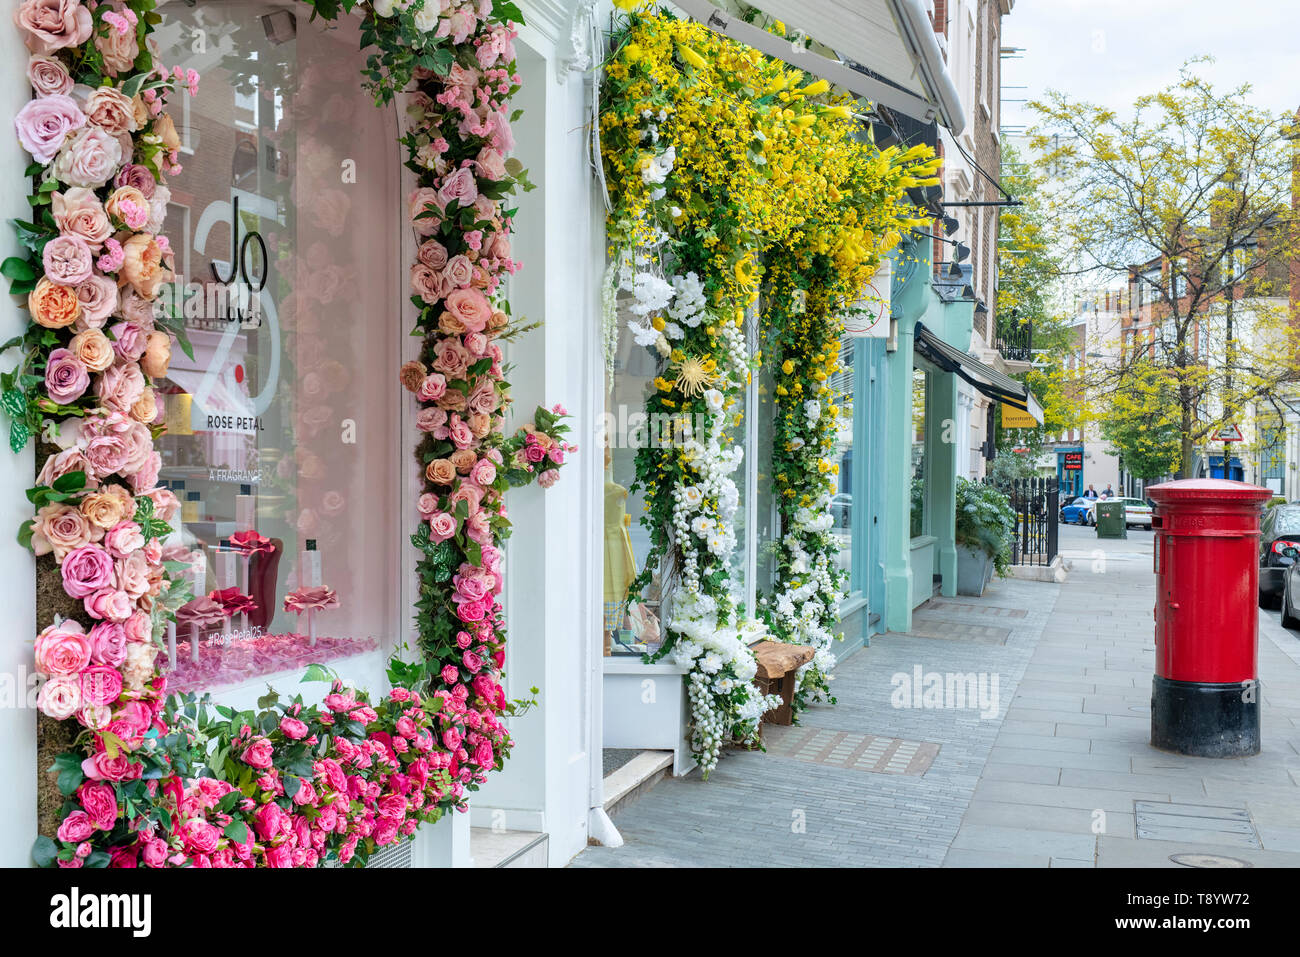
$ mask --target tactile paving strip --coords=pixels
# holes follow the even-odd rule
[[[765,725],[763,731],[764,744],[770,755],[830,766],[876,773],[917,776],[925,774],[941,749],[939,744],[812,727],[788,727]]]

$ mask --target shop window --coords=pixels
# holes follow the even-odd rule
[[[644,568],[651,549],[650,531],[640,522],[647,508],[643,490],[634,491],[637,452],[649,442],[658,440],[645,413],[647,400],[654,393],[658,366],[653,352],[637,342],[628,327],[630,298],[621,296],[617,320],[617,341],[607,373],[603,511],[603,645],[605,654],[638,655],[655,651],[663,642],[661,621],[663,614],[660,569],[655,569],[648,584],[639,593],[629,596],[629,587]]]
[[[182,501],[179,529],[167,540],[165,558],[182,563],[198,597],[182,610],[172,645],[172,688],[196,691],[260,678],[272,672],[389,646],[401,628],[399,483],[409,457],[400,451],[400,392],[395,383],[402,309],[399,237],[387,213],[400,206],[394,113],[376,110],[357,80],[363,64],[355,25],[347,18],[329,31],[300,15],[290,29],[268,29],[263,19],[284,9],[272,3],[171,4],[159,33],[162,63],[189,62],[195,33],[202,30],[208,49],[201,87],[188,112],[187,140],[199,144],[184,173],[171,179],[171,217],[163,229],[177,253],[178,282],[165,307],[182,316],[193,357],[174,349],[169,375],[158,387],[168,429],[158,442],[163,461],[159,480]],[[114,329],[119,344],[130,341],[137,303],[124,301],[125,321]]]
[[[927,526],[925,485],[926,473],[925,452],[927,401],[927,374],[924,369],[914,368],[912,383],[912,419],[910,533],[913,538],[924,535]]]
[[[853,445],[855,416],[854,405],[856,394],[856,371],[855,358],[857,339],[846,336],[841,339],[839,354],[840,369],[829,381],[834,403],[840,410],[835,444],[829,454],[830,462],[839,469],[833,474],[834,487],[831,503],[833,521],[832,532],[840,545],[836,563],[838,568],[850,573],[849,591],[859,591],[862,586],[853,573],[854,484],[855,460]]]

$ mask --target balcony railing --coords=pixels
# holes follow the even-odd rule
[[[1032,320],[1002,328],[995,342],[995,347],[1005,360],[1025,362],[1032,362],[1033,354],[1033,339]]]

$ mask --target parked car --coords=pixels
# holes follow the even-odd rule
[[[1300,578],[1297,578],[1297,559],[1300,559],[1300,549],[1292,545],[1284,545],[1279,557],[1283,560],[1290,560],[1291,564],[1283,569],[1283,584],[1281,596],[1281,624],[1286,629],[1300,629],[1300,618],[1296,614],[1296,609],[1300,602]]]
[[[1147,501],[1137,498],[1118,498],[1125,506],[1125,522],[1127,526],[1141,525],[1147,530],[1152,530],[1152,507]]]
[[[1296,566],[1296,558],[1289,550],[1300,552],[1300,504],[1282,504],[1267,509],[1262,517],[1260,527],[1259,578],[1258,593],[1260,607],[1275,607],[1284,600],[1284,591],[1290,570]],[[1291,607],[1300,607],[1300,591],[1296,595],[1297,600]]]
[[[1095,525],[1096,519],[1095,507],[1098,500],[1083,497],[1079,497],[1061,508],[1059,517],[1061,522],[1082,525]]]

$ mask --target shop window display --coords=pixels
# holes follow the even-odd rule
[[[167,559],[185,564],[196,598],[181,609],[168,647],[173,689],[204,690],[381,647],[397,633],[399,511],[399,411],[390,373],[399,348],[393,315],[400,311],[399,236],[376,211],[399,205],[394,111],[375,109],[355,80],[363,61],[351,23],[328,30],[262,4],[232,3],[176,6],[157,33],[164,58],[180,59],[201,31],[210,53],[200,94],[190,103],[181,137],[213,159],[172,182],[171,207],[184,212],[185,232],[172,240],[189,273],[179,277],[167,307],[181,313],[193,356],[177,351],[160,390],[168,428],[157,444],[163,459],[160,479],[181,501],[179,530],[167,541]]]

